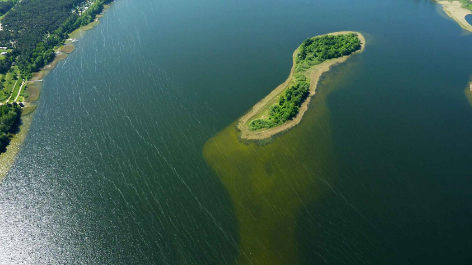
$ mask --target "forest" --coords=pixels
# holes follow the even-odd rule
[[[280,97],[278,103],[270,107],[268,119],[258,119],[251,121],[248,128],[252,131],[265,128],[266,129],[278,126],[294,118],[298,113],[300,107],[309,95],[309,85],[310,81],[306,77],[304,72],[311,67],[327,60],[349,55],[361,48],[361,43],[357,35],[353,33],[348,34],[332,35],[326,35],[305,40],[300,47],[297,55],[295,68],[296,72],[290,86],[285,91]]]
[[[3,15],[9,11],[19,0],[4,0],[0,2],[0,15]]]
[[[5,151],[8,144],[9,144],[11,135],[18,126],[20,121],[21,107],[15,103],[12,104],[0,105],[0,153]]]
[[[304,41],[300,47],[298,52],[296,69],[298,72],[303,71],[314,65],[321,63],[327,60],[346,56],[360,49],[361,47],[361,43],[357,35],[353,33],[348,34],[332,35],[327,35],[311,38]]]
[[[98,0],[85,12],[79,16],[75,10],[77,6],[86,1],[82,0],[23,0],[4,17],[2,21],[3,31],[0,31],[0,46],[4,46],[13,49],[12,56],[16,58],[16,63],[24,77],[29,78],[33,72],[39,71],[39,69],[53,60],[55,53],[54,49],[63,42],[72,31],[93,21],[96,15],[100,13],[103,9],[103,5],[111,2],[113,0]],[[5,73],[5,67],[0,67],[0,73]]]
[[[309,80],[306,80],[306,76],[299,74],[296,83],[287,89],[284,94],[280,96],[278,103],[270,107],[269,114],[269,119],[258,119],[251,122],[249,126],[249,130],[255,130],[265,128],[271,128],[282,124],[296,116],[302,103],[303,103],[309,94]]]
[[[96,0],[83,12],[78,12],[77,7],[87,1],[81,0],[21,0],[0,1],[0,12],[8,12],[1,21],[3,29],[0,33],[0,46],[12,49],[0,62],[0,74],[13,73],[18,68],[22,78],[30,78],[32,74],[52,61],[55,56],[55,49],[62,44],[71,32],[94,21],[96,15],[102,12],[104,5],[113,0]],[[0,106],[0,152],[4,152],[12,134],[20,121],[21,107],[14,103]],[[4,88],[2,83],[0,89]],[[15,62],[16,66],[12,66]]]

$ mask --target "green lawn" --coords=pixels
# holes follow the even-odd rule
[[[20,79],[18,79],[16,83],[16,87],[15,85],[12,95],[12,97],[11,97],[9,102],[11,103],[14,102],[15,98],[16,98],[20,91],[21,85],[23,81]]]
[[[3,103],[9,98],[11,94],[16,92],[16,94],[13,94],[10,99],[10,102],[15,99],[16,95],[17,95],[22,82],[21,77],[19,73],[19,69],[15,66],[13,68],[12,66],[12,71],[7,73],[6,75],[0,75],[1,88],[0,91],[0,102]],[[20,79],[18,80],[15,79]]]

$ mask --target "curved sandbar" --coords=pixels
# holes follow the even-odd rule
[[[332,35],[336,35],[353,33],[357,35],[361,43],[361,49],[349,55],[325,61],[311,67],[305,71],[305,76],[310,79],[310,83],[309,94],[305,101],[301,104],[298,114],[292,119],[279,126],[268,129],[252,130],[249,129],[249,123],[257,118],[264,117],[264,113],[277,102],[279,97],[284,93],[292,80],[295,71],[296,59],[298,54],[299,48],[293,53],[293,65],[288,79],[274,90],[267,96],[259,102],[245,115],[239,120],[237,127],[240,132],[240,138],[247,140],[262,140],[267,139],[275,135],[291,128],[298,124],[301,120],[308,107],[310,100],[315,93],[321,75],[329,70],[331,66],[344,62],[353,54],[359,53],[364,50],[366,41],[363,35],[359,32],[345,31],[321,35],[319,36]]]
[[[443,9],[447,15],[453,19],[463,28],[468,31],[472,32],[472,25],[471,25],[466,21],[465,17],[468,15],[472,14],[472,11],[469,10],[463,7],[462,8],[462,3],[459,1],[437,1],[443,8]]]

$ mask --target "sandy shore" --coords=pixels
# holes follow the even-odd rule
[[[72,53],[75,49],[75,46],[69,44],[62,46],[60,49],[60,51],[65,53],[68,54]]]
[[[8,172],[15,161],[17,156],[26,137],[32,120],[33,115],[29,115],[22,118],[22,123],[17,134],[13,138],[10,143],[7,147],[7,151],[0,155],[0,183]]]
[[[35,101],[39,98],[40,90],[37,86],[41,86],[43,77],[49,73],[58,63],[66,58],[68,54],[63,53],[56,55],[54,61],[44,67],[38,72],[33,74],[33,78],[27,82],[27,87],[26,89],[31,96],[27,98],[24,103],[26,107],[22,110],[26,112],[21,117],[21,124],[19,127],[19,132],[15,134],[7,148],[6,152],[0,154],[0,183],[9,171],[15,160],[27,135],[34,116],[34,111],[37,105]]]
[[[259,102],[245,115],[239,120],[237,127],[240,132],[241,139],[248,140],[264,140],[293,127],[299,123],[307,110],[311,99],[315,94],[319,80],[323,73],[328,72],[331,66],[332,66],[346,61],[351,55],[329,60],[312,67],[306,71],[306,75],[310,80],[310,93],[306,100],[302,104],[296,117],[289,121],[279,126],[272,128],[253,131],[249,131],[249,121],[255,116],[260,114],[267,106],[269,104],[279,97],[281,93],[283,93],[292,79],[294,73],[296,62],[296,56],[298,52],[298,47],[293,54],[293,65],[288,79],[274,90],[267,96]],[[362,52],[365,48],[365,44],[366,42],[364,37],[360,32],[345,31],[341,32],[337,32],[328,34],[325,35],[336,35],[350,33],[356,33],[361,41],[361,49],[353,54]]]
[[[463,8],[461,2],[457,1],[437,1],[443,8],[443,9],[446,13],[446,14],[456,21],[461,27],[468,31],[472,32],[472,25],[469,24],[465,19],[466,16],[472,13],[470,10]]]

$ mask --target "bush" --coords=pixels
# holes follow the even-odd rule
[[[327,35],[308,39],[303,42],[299,49],[296,60],[294,80],[295,84],[287,89],[284,94],[280,96],[278,103],[270,108],[268,119],[259,119],[252,121],[249,125],[250,130],[266,129],[275,127],[284,123],[294,118],[298,113],[300,107],[309,95],[309,81],[303,72],[312,66],[323,62],[327,60],[349,55],[361,48],[361,43],[356,33],[349,33],[351,34]]]

